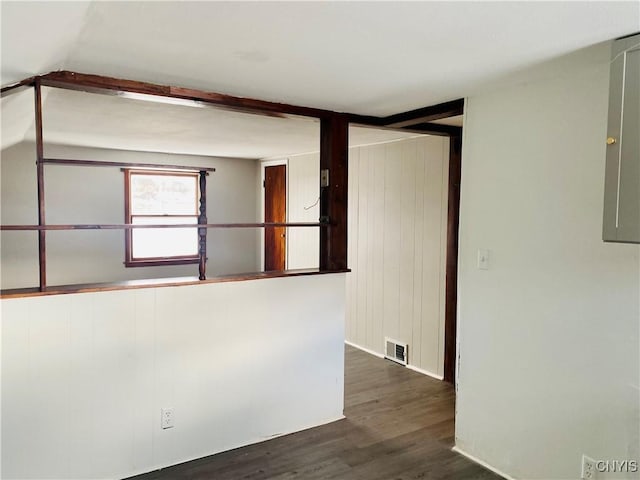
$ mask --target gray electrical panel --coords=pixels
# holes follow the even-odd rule
[[[611,68],[606,156],[603,241],[630,243],[640,243],[640,33],[632,36],[617,40],[613,43]]]

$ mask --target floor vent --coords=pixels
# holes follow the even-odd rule
[[[406,366],[408,363],[408,346],[406,343],[402,343],[386,338],[385,339],[386,344],[385,349],[385,358],[389,359],[393,361]]]

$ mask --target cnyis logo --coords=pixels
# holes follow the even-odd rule
[[[639,471],[638,462],[634,460],[598,460],[595,465],[597,472],[616,473],[635,473]]]

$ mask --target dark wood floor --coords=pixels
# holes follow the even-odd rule
[[[451,451],[454,439],[454,391],[452,386],[347,346],[345,368],[345,419],[326,425],[186,463],[133,478],[137,480],[202,480],[206,479],[227,480],[290,480],[333,479],[388,480],[429,479],[484,480],[501,478]]]

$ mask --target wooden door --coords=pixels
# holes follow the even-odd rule
[[[265,204],[264,218],[265,223],[274,222],[286,222],[286,165],[265,166],[265,177],[264,188]],[[264,232],[264,245],[265,271],[284,270],[285,266],[286,244],[286,227],[265,227]]]

